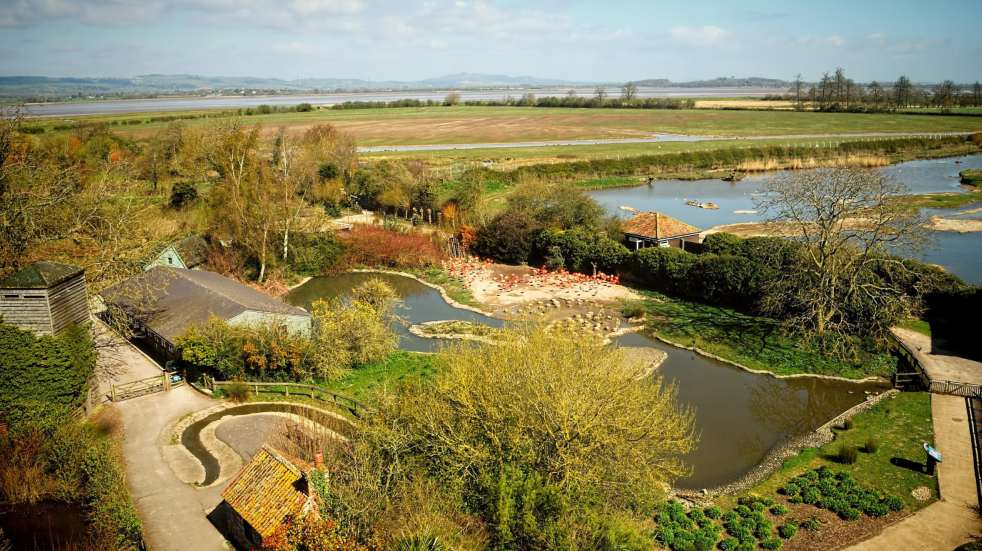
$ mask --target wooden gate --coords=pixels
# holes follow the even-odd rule
[[[160,375],[120,384],[112,384],[110,397],[113,402],[125,400],[160,392],[168,391],[173,388],[185,384],[184,379],[180,375],[168,373],[163,373]]]

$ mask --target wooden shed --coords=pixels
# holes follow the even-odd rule
[[[269,539],[289,521],[299,519],[308,514],[317,514],[315,492],[308,482],[308,474],[280,452],[268,445],[263,445],[256,453],[251,460],[230,482],[222,494],[223,502],[208,516],[225,537],[239,549],[261,549]]]
[[[208,253],[208,243],[201,235],[192,235],[166,246],[144,269],[149,270],[156,266],[160,266],[189,269],[197,268],[206,262]]]
[[[43,335],[56,335],[71,325],[86,323],[89,318],[84,271],[79,267],[52,262],[41,261],[30,265],[0,281],[0,316],[3,322]]]

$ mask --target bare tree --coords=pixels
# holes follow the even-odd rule
[[[955,100],[956,86],[952,80],[946,80],[936,86],[934,90],[932,99],[934,104],[946,112],[950,110]]]
[[[900,76],[894,85],[894,94],[896,106],[899,108],[903,108],[908,107],[911,103],[911,96],[912,86],[908,77],[904,76]]]
[[[638,86],[633,82],[628,82],[622,86],[622,92],[621,96],[624,101],[631,101],[637,97],[638,90]]]
[[[594,97],[598,104],[602,105],[606,101],[607,93],[606,89],[602,86],[596,86],[594,93]]]
[[[783,310],[793,328],[819,335],[885,331],[890,322],[913,307],[901,289],[895,288],[875,276],[874,270],[885,263],[903,263],[885,254],[888,248],[899,247],[914,249],[923,244],[926,235],[922,219],[917,210],[895,199],[906,190],[903,185],[877,171],[838,169],[794,172],[769,181],[758,207],[775,221],[787,226],[795,239],[803,245],[799,269],[781,279],[768,301],[771,311]]]
[[[802,77],[801,73],[797,73],[795,77],[794,83],[795,99],[795,110],[802,110]]]

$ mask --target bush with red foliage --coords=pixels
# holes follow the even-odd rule
[[[414,231],[408,232],[393,231],[379,226],[355,224],[350,231],[337,234],[345,248],[343,263],[345,267],[370,266],[420,268],[435,265],[447,257],[438,244],[434,242],[434,236]]]

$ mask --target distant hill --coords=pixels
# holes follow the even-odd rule
[[[307,92],[342,92],[404,90],[590,86],[598,84],[617,85],[622,83],[605,83],[594,81],[572,81],[524,76],[472,73],[459,73],[414,81],[377,81],[336,78],[308,78],[288,80],[274,78],[207,76],[184,74],[150,74],[124,78],[83,78],[28,76],[0,76],[0,98],[33,101],[115,97],[150,97],[160,95],[187,94],[191,95],[236,94],[245,91],[270,94],[285,94]],[[791,84],[781,80],[756,77],[744,78],[723,77],[715,79],[686,82],[673,82],[667,79],[650,79],[635,81],[637,85],[648,87],[732,87],[787,88]]]
[[[786,88],[792,85],[792,83],[784,80],[758,77],[748,77],[744,78],[730,77],[719,77],[714,79],[682,82],[673,82],[667,79],[647,79],[634,82],[639,86],[656,87],[710,88],[748,87],[761,88]]]
[[[157,74],[142,75],[126,78],[86,78],[23,76],[0,76],[0,98],[25,99],[56,99],[113,96],[148,96],[181,93],[203,95],[210,93],[233,93],[245,90],[269,93],[289,93],[323,91],[350,91],[489,88],[560,86],[587,84],[551,79],[545,79],[528,76],[515,76],[468,73],[460,73],[416,81],[373,81],[357,79],[325,78],[309,78],[289,80],[257,77],[231,77],[176,74],[171,75]]]

